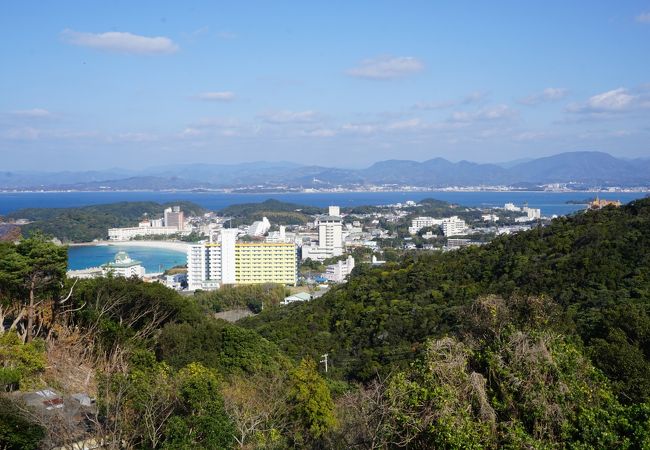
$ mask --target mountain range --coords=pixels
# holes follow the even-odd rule
[[[478,163],[466,161],[452,162],[442,158],[435,158],[420,162],[409,160],[389,160],[377,162],[365,169],[351,169],[304,165],[288,162],[258,162],[234,164],[187,164],[157,167],[139,171],[116,168],[98,171],[74,171],[54,172],[0,171],[0,189],[39,190],[175,190],[240,188],[251,189],[286,188],[291,189],[310,188],[355,187],[382,185],[433,187],[500,185],[531,188],[549,183],[572,183],[576,186],[589,187],[628,186],[650,186],[650,159],[621,159],[603,152],[583,151],[562,153],[547,157],[521,160],[498,164]]]

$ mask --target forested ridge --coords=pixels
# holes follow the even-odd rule
[[[165,208],[179,205],[186,215],[197,215],[204,212],[203,208],[191,202],[183,201],[170,203],[162,204],[154,202],[122,202],[107,204],[65,208],[24,208],[11,213],[7,216],[12,219],[26,219],[32,222],[21,227],[25,235],[30,235],[36,232],[40,232],[55,237],[64,242],[87,242],[97,239],[107,238],[108,228],[137,226],[138,222],[145,217],[152,219],[162,217]]]
[[[540,297],[557,309],[556,315],[545,325],[575,339],[601,368],[614,380],[624,398],[647,400],[650,392],[650,201],[645,198],[620,208],[609,208],[554,220],[551,225],[511,236],[501,237],[486,245],[453,252],[410,255],[404,262],[376,267],[362,266],[356,269],[351,280],[319,300],[267,312],[243,322],[296,356],[331,352],[333,362],[343,377],[365,380],[382,371],[390,370],[392,360],[407,355],[415,357],[426,339],[461,332],[467,310],[478,297],[491,294],[509,298]]]
[[[107,448],[358,448],[362,449],[597,448],[642,449],[650,446],[650,202],[647,198],[619,208],[608,208],[553,221],[550,226],[500,238],[484,246],[446,253],[410,255],[400,262],[376,267],[361,264],[347,283],[310,302],[285,306],[268,306],[257,316],[232,324],[211,318],[213,310],[226,304],[220,296],[184,297],[162,286],[117,278],[78,281],[64,280],[65,250],[37,236],[17,243],[0,243],[0,296],[4,326],[0,338],[0,383],[13,393],[0,394],[0,448],[45,448],[100,436]],[[98,400],[82,427],[29,413],[15,395],[47,386],[69,393],[84,389]],[[246,289],[237,303],[249,303],[256,289]],[[328,353],[328,372],[318,361]]]

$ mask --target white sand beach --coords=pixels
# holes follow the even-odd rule
[[[130,241],[96,241],[88,243],[76,244],[70,244],[70,246],[92,246],[107,245],[112,246],[135,247],[145,247],[172,250],[182,252],[186,252],[190,244],[185,242],[175,241],[160,241],[138,240],[132,240]]]

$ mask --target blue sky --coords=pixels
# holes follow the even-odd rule
[[[598,150],[624,157],[650,157],[650,1],[553,1],[469,2],[400,1],[254,2],[68,1],[40,2],[5,0],[0,6],[0,140],[1,170],[136,168],[187,162],[228,163],[262,160],[282,160],[341,167],[361,167],[382,159],[446,159],[496,162],[578,150]]]

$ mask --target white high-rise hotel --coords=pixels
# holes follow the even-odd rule
[[[319,217],[316,222],[318,229],[318,245],[302,246],[302,259],[323,260],[335,256],[339,256],[343,254],[342,221],[340,214],[340,208],[337,206],[330,206],[328,210],[328,215]]]
[[[224,284],[239,284],[276,283],[290,285],[295,285],[297,281],[296,245],[292,243],[244,242],[236,242],[238,229],[222,229],[218,241],[214,242],[192,245],[188,249],[187,259],[188,271],[188,290],[203,289],[207,290],[217,288]]]

